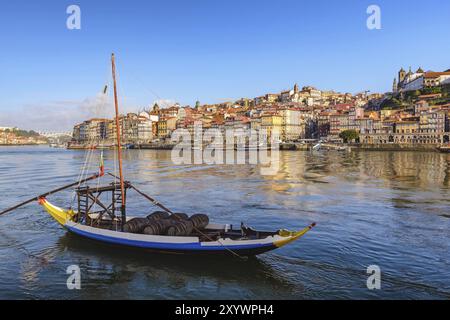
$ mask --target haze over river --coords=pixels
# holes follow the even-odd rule
[[[83,299],[119,298],[144,299],[264,299],[427,298],[450,299],[450,154],[411,152],[280,152],[280,170],[276,176],[262,176],[258,167],[251,165],[173,165],[169,151],[128,150],[124,153],[126,178],[176,212],[208,213],[213,221],[238,224],[242,221],[258,229],[277,230],[281,228],[299,230],[316,221],[318,226],[303,238],[288,246],[247,261],[230,258],[200,258],[147,254],[104,245],[69,234],[51,219],[37,203],[0,217],[0,299],[40,299],[44,298]],[[0,210],[59,186],[76,181],[85,158],[85,152],[41,147],[0,147]],[[130,191],[128,199],[128,214],[145,216],[155,209],[144,199]],[[368,290],[366,286],[368,265],[378,265],[381,269],[381,290]],[[81,269],[81,290],[68,290],[66,268],[77,264]],[[68,208],[73,192],[67,191],[49,197],[50,202]],[[113,151],[105,151],[106,169],[113,170]],[[97,172],[99,151],[94,151],[89,172]]]

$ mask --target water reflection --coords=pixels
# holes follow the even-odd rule
[[[170,291],[190,287],[194,278],[208,286],[215,285],[219,291],[221,284],[232,282],[246,286],[259,286],[261,281],[268,285],[282,290],[287,294],[298,289],[298,284],[292,283],[281,275],[268,264],[261,260],[253,258],[246,260],[242,260],[234,258],[220,257],[215,258],[207,257],[193,257],[181,255],[165,255],[155,254],[138,250],[129,250],[80,238],[71,234],[66,234],[58,240],[59,251],[70,250],[71,254],[87,257],[80,264],[81,271],[86,274],[85,279],[89,290],[110,285],[128,284],[137,281],[148,290],[163,295],[172,295],[182,299],[183,296]],[[95,296],[96,291],[87,293]]]

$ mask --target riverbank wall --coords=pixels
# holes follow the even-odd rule
[[[390,144],[352,144],[348,145],[354,150],[373,151],[407,151],[428,152],[439,152],[438,147],[440,146],[436,144],[397,144],[394,143]]]
[[[371,151],[405,151],[428,152],[439,152],[439,145],[435,144],[399,144],[392,143],[388,144],[335,144],[336,149],[344,147],[349,148],[352,150]],[[138,144],[130,146],[130,149],[166,150],[172,150],[176,144],[168,143],[158,143],[156,144]],[[280,145],[280,150],[285,151],[308,151],[312,149],[312,144],[290,143],[284,143]],[[87,146],[78,146],[69,147],[69,149],[94,149],[96,148],[103,149],[99,147]],[[114,149],[113,145],[110,149]],[[325,149],[333,149],[331,148],[324,148]]]
[[[47,145],[49,144],[43,143],[31,143],[15,144],[4,144],[0,143],[0,146],[8,146],[12,147],[23,146],[38,146]]]

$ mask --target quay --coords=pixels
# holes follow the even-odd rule
[[[294,142],[292,143],[281,143],[279,146],[279,150],[284,151],[307,151],[316,150],[339,151],[347,151],[347,152],[360,150],[365,151],[406,151],[429,152],[435,152],[450,153],[450,145],[446,144],[404,144],[400,143],[378,144],[352,143],[347,144],[341,143],[317,142],[302,143]],[[177,145],[173,143],[163,142],[157,143],[127,144],[122,146],[123,149],[154,150],[171,150]],[[87,145],[77,144],[69,144],[66,149],[73,150],[87,150],[91,149],[104,150],[110,150],[116,147],[113,145],[99,145],[91,144]],[[270,144],[264,147],[258,146],[255,148],[244,147],[245,151],[254,150],[262,150],[271,149]],[[209,146],[205,144],[198,149],[204,150]],[[238,145],[234,145],[234,150],[242,149]],[[226,147],[216,146],[215,149],[226,149]],[[198,148],[193,147],[193,150],[197,150]]]

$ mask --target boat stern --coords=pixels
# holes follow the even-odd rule
[[[44,198],[40,198],[39,203],[60,225],[65,226],[68,221],[72,220],[75,214],[76,213],[72,210],[65,210],[60,208],[53,205]]]

